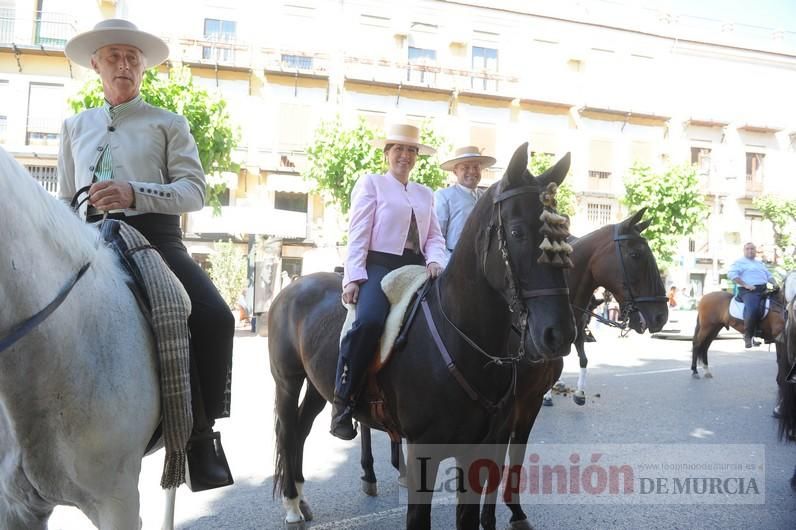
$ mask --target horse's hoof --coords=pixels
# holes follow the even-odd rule
[[[543,400],[543,406],[553,406],[553,402],[552,398],[546,397],[544,397]]]
[[[368,496],[374,497],[378,495],[377,486],[377,482],[370,482],[363,480],[361,482],[362,491]]]
[[[532,526],[527,519],[522,519],[524,520],[512,521],[507,525],[506,530],[533,530]]]
[[[692,372],[692,378],[695,379],[700,379],[700,375],[696,372]]]
[[[299,507],[301,513],[305,521],[313,521],[313,513],[308,503],[304,500],[300,500]]]
[[[709,379],[713,378],[713,376],[711,372],[707,371],[704,372],[704,377],[705,379]]]
[[[305,520],[302,520],[294,522],[289,522],[285,519],[283,528],[286,530],[306,530]]]
[[[406,476],[404,475],[400,475],[397,480],[399,487],[406,488],[407,488],[407,483]]]
[[[577,405],[581,406],[585,405],[586,402],[585,393],[584,391],[578,390],[573,395],[573,400]]]

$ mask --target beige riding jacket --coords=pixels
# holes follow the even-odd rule
[[[123,211],[127,216],[147,213],[180,214],[201,209],[204,205],[206,178],[199,159],[197,146],[184,117],[146,103],[139,98],[112,119],[106,107],[87,110],[65,120],[62,128],[58,162],[59,198],[69,202],[77,190],[92,183],[96,165],[105,146],[110,145],[113,165],[113,179],[131,183],[135,194],[135,208]],[[85,215],[85,204],[80,215]]]

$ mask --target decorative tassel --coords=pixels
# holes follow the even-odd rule
[[[554,215],[546,209],[545,208],[539,218],[539,220],[543,223],[548,223],[551,215]]]
[[[539,248],[544,251],[547,251],[552,249],[552,245],[547,237],[545,237],[543,241],[540,245]]]
[[[550,263],[550,259],[548,258],[547,253],[543,251],[537,261],[537,263],[542,264],[548,264]]]
[[[546,236],[551,235],[555,232],[553,230],[552,228],[549,224],[545,223],[544,223],[540,229],[541,234]]]
[[[572,246],[565,242],[562,242],[560,246],[561,250],[567,254],[567,255],[572,254],[573,250]]]
[[[561,257],[559,253],[556,253],[553,258],[551,263],[555,266],[563,266],[563,262]]]
[[[569,257],[564,257],[563,259],[565,269],[566,268],[573,268],[574,265]]]
[[[552,246],[551,251],[555,253],[558,253],[562,250],[558,241],[554,241],[551,246]]]

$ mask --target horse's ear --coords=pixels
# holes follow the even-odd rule
[[[622,222],[622,226],[625,232],[636,226],[636,225],[642,218],[647,208],[643,207],[638,211],[633,214]],[[640,232],[641,230],[636,229]]]
[[[652,221],[650,220],[645,220],[635,225],[635,229],[639,234],[649,227]]]
[[[528,142],[525,142],[516,149],[504,174],[503,180],[509,185],[519,185],[522,181],[522,177],[527,170],[528,160]]]
[[[571,162],[571,157],[570,153],[566,153],[558,162],[536,178],[542,188],[546,187],[548,183],[553,182],[559,185],[563,182],[568,173]]]

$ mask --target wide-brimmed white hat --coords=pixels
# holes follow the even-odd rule
[[[398,144],[416,146],[420,155],[432,155],[436,153],[436,149],[430,146],[420,143],[420,131],[417,127],[407,124],[393,124],[388,128],[385,138],[373,140],[373,145],[378,148],[383,148],[389,144]]]
[[[486,156],[481,154],[482,149],[480,149],[476,146],[464,146],[456,149],[452,158],[442,163],[441,168],[447,171],[452,171],[457,164],[463,162],[477,162],[481,164],[482,169],[490,167],[496,163],[496,159],[490,156]]]
[[[146,60],[147,67],[157,66],[168,58],[169,54],[168,46],[164,40],[152,34],[139,30],[134,23],[122,19],[107,19],[96,24],[93,30],[76,35],[67,42],[65,48],[65,54],[71,61],[87,68],[91,68],[91,56],[100,48],[111,45],[128,45],[139,49],[142,53]]]

